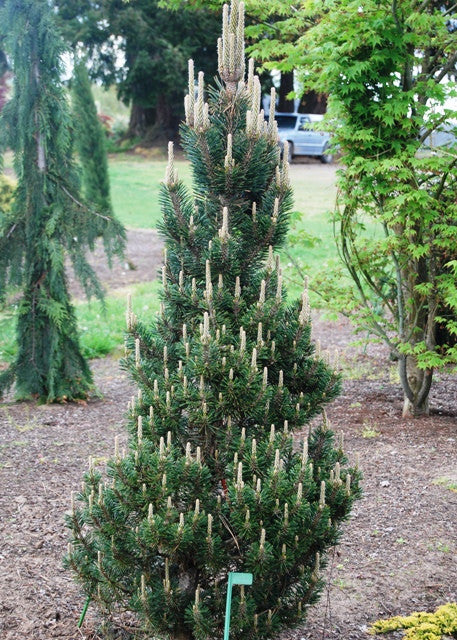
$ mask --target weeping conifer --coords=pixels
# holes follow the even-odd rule
[[[112,208],[110,196],[110,188],[106,150],[105,135],[101,124],[98,118],[97,112],[86,67],[84,61],[79,61],[75,64],[72,85],[72,118],[74,129],[75,148],[79,156],[82,172],[82,181],[83,193],[87,201],[91,203],[99,211],[112,215]]]
[[[286,151],[281,162],[274,112],[267,123],[260,108],[260,83],[250,64],[246,83],[244,65],[244,6],[236,0],[223,11],[223,36],[219,43],[219,71],[222,83],[209,90],[206,103],[203,73],[198,75],[198,94],[195,100],[193,62],[189,64],[189,89],[182,140],[193,167],[194,189],[192,194],[178,177],[170,142],[169,160],[161,196],[166,254],[163,269],[163,304],[154,324],[140,324],[130,306],[127,313],[128,335],[126,364],[139,388],[129,404],[129,451],[121,452],[116,438],[113,458],[108,462],[108,478],[90,462],[80,493],[73,497],[68,522],[72,535],[66,560],[85,591],[104,614],[124,609],[135,611],[149,636],[205,640],[222,637],[227,578],[229,571],[253,572],[253,586],[233,593],[231,638],[243,640],[273,636],[280,628],[300,624],[322,588],[321,566],[325,564],[325,551],[338,541],[342,523],[359,493],[357,468],[347,468],[341,440],[338,444],[325,419],[304,434],[305,425],[337,394],[340,383],[333,359],[323,358],[310,339],[310,311],[306,288],[301,301],[288,304],[277,251],[285,237],[292,203]],[[293,432],[299,430],[301,437],[294,441]]]
[[[14,150],[14,168],[19,181],[11,211],[2,218],[0,232],[0,296],[5,296],[7,284],[21,285],[23,289],[18,310],[17,333],[17,356],[9,369],[0,375],[0,393],[14,383],[19,397],[33,396],[48,401],[85,397],[92,384],[91,372],[80,350],[74,310],[69,299],[64,261],[67,254],[87,295],[103,296],[101,287],[85,256],[87,249],[92,249],[97,236],[103,236],[107,253],[122,252],[124,237],[123,229],[112,217],[83,202],[80,197],[79,175],[73,160],[70,136],[70,121],[66,95],[61,81],[63,45],[56,32],[52,8],[46,0],[6,0],[0,19],[14,74],[14,93],[12,99],[4,108],[1,115],[2,147],[8,146]]]

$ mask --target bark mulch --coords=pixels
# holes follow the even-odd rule
[[[432,390],[432,415],[421,420],[401,419],[402,396],[392,366],[379,345],[365,349],[349,346],[353,336],[345,319],[333,324],[314,314],[314,335],[320,338],[324,348],[339,347],[346,376],[341,396],[328,407],[328,416],[335,430],[343,430],[349,458],[360,453],[364,493],[345,528],[340,545],[329,554],[328,585],[319,603],[310,610],[307,624],[303,628],[281,634],[282,640],[367,639],[367,624],[379,618],[435,607],[448,601],[457,601],[457,576],[455,560],[457,547],[457,379],[440,373]],[[102,637],[95,611],[90,606],[82,632],[75,628],[84,602],[70,575],[62,567],[62,558],[68,542],[63,517],[69,506],[71,490],[77,490],[89,455],[97,456],[100,463],[113,452],[115,434],[125,438],[124,413],[133,388],[113,357],[91,363],[100,395],[85,404],[49,405],[8,401],[0,405],[0,638],[4,640],[93,639]],[[137,269],[125,269],[119,264],[117,273],[103,278],[109,287],[140,281],[155,271],[161,248],[149,244],[154,234],[134,232],[129,241]],[[128,636],[123,631],[117,638]]]

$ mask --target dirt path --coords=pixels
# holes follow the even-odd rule
[[[120,261],[116,256],[113,260],[112,269],[108,266],[104,252],[102,243],[98,242],[94,251],[89,257],[89,262],[96,271],[100,280],[107,291],[137,283],[150,281],[156,277],[159,267],[162,263],[163,247],[159,234],[156,230],[148,229],[132,229],[127,231],[127,248],[125,254],[125,260]],[[78,281],[70,277],[70,290],[72,295],[78,298],[84,298],[84,293]]]
[[[342,395],[327,410],[334,427],[343,430],[350,458],[359,452],[364,476],[364,496],[355,509],[341,543],[329,557],[329,587],[316,607],[310,610],[307,627],[284,634],[282,638],[367,640],[366,625],[379,617],[433,607],[457,598],[455,559],[457,551],[457,493],[445,485],[457,487],[457,379],[441,375],[434,388],[432,402],[435,412],[422,421],[401,420],[401,396],[397,383],[392,381],[392,368],[379,347],[371,347],[364,353],[348,346],[352,336],[347,322],[327,323],[315,315],[313,332],[327,349],[336,346],[343,352],[346,377]],[[115,434],[125,435],[123,417],[128,399],[135,392],[113,358],[92,362],[96,383],[102,396],[84,405],[47,406],[13,402],[0,404],[0,639],[5,640],[97,638],[98,622],[90,607],[82,634],[75,628],[83,602],[69,574],[63,570],[61,560],[68,541],[62,516],[69,505],[71,491],[78,488],[89,454],[101,458],[111,455]],[[158,265],[160,251],[153,232],[131,232],[128,239],[138,269],[126,271],[120,264],[118,273],[103,278],[109,287],[147,280]]]

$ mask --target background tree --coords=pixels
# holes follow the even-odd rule
[[[82,173],[82,183],[84,197],[97,211],[112,215],[112,207],[110,197],[110,189],[106,148],[106,140],[104,131],[98,116],[91,89],[90,82],[84,61],[79,61],[75,64],[72,85],[72,119],[74,131],[74,138],[75,148],[79,156]]]
[[[0,113],[7,100],[8,88],[8,80],[9,76],[8,72],[9,70],[7,58],[4,50],[3,49],[3,38],[0,34]],[[0,11],[4,4],[4,0],[0,0]]]
[[[331,1],[322,4],[321,21],[305,35],[309,55],[304,59],[312,88],[330,94],[334,139],[342,154],[344,168],[340,171],[338,208],[335,217],[340,254],[354,284],[337,296],[339,285],[330,290],[330,298],[339,308],[352,310],[359,326],[385,341],[399,362],[399,372],[405,398],[404,413],[419,415],[428,412],[428,400],[434,370],[457,362],[455,339],[457,332],[457,209],[455,197],[457,181],[456,109],[450,107],[449,99],[456,96],[455,76],[457,59],[457,33],[454,29],[456,6],[449,2],[425,2],[418,5],[408,0],[358,3],[347,0]],[[440,326],[445,329],[446,340],[438,340],[437,330]],[[437,136],[445,143],[430,150]],[[342,282],[339,274],[330,274],[334,284]]]
[[[310,26],[315,23],[317,14],[313,15],[306,3],[298,3],[293,0],[265,0],[261,3],[256,0],[246,0],[246,10],[248,21],[246,32],[250,45],[248,49],[250,54],[262,68],[280,72],[278,91],[278,111],[283,112],[295,112],[294,100],[289,95],[294,92],[303,68],[303,56],[305,51],[303,45],[303,35]],[[327,105],[327,98],[325,94],[317,93],[311,88],[303,92],[298,110],[304,113],[325,113]],[[204,6],[216,9],[221,6],[224,0],[185,0],[161,0],[160,5],[176,10],[191,6],[196,9]]]
[[[338,540],[341,525],[358,493],[358,470],[342,468],[346,458],[325,420],[306,435],[297,452],[291,433],[301,429],[339,392],[339,374],[323,360],[310,340],[310,313],[306,290],[301,301],[287,303],[279,260],[273,257],[286,235],[291,202],[286,152],[281,163],[273,110],[267,123],[260,111],[260,83],[251,66],[244,84],[244,25],[242,7],[234,0],[230,14],[224,8],[223,37],[219,45],[220,80],[205,101],[203,73],[198,76],[198,97],[194,96],[194,68],[191,60],[183,142],[193,167],[194,191],[190,192],[177,176],[170,144],[168,166],[161,196],[167,256],[163,269],[163,306],[153,326],[139,323],[128,309],[128,355],[125,363],[140,389],[129,405],[129,450],[122,456],[117,446],[108,467],[109,483],[91,466],[68,520],[73,536],[66,561],[85,589],[105,613],[118,608],[136,612],[150,635],[208,640],[222,635],[228,571],[252,571],[254,586],[235,594],[231,638],[263,638],[302,621],[320,589],[319,561],[325,562],[325,551]]]
[[[8,90],[8,73],[6,72],[0,75],[0,113],[7,100]]]
[[[4,51],[0,50],[0,113],[7,100],[8,95],[9,85],[8,87],[9,76],[7,60]]]
[[[175,137],[183,116],[182,97],[185,91],[185,77],[187,60],[190,56],[212,77],[216,72],[214,43],[217,38],[219,18],[213,13],[205,10],[172,12],[159,7],[157,0],[111,0],[101,3],[90,0],[57,0],[61,27],[65,37],[74,49],[88,51],[91,61],[91,76],[100,80],[106,85],[116,84],[121,100],[131,104],[129,135],[150,139]]]
[[[0,375],[0,392],[15,382],[19,397],[36,396],[48,401],[85,397],[92,384],[90,371],[80,351],[75,316],[68,294],[64,261],[65,253],[70,257],[75,271],[88,295],[94,294],[100,297],[102,293],[96,276],[84,257],[87,248],[92,248],[97,237],[102,235],[109,253],[123,250],[123,230],[115,220],[82,203],[79,194],[79,178],[72,156],[67,98],[61,81],[63,45],[56,32],[53,12],[47,0],[7,0],[0,19],[14,75],[14,93],[11,101],[4,107],[1,118],[2,144],[10,146],[14,152],[14,164],[18,185],[11,211],[0,218],[0,296],[5,296],[5,288],[8,283],[24,285],[19,305],[17,329],[18,352],[15,360],[8,370]]]

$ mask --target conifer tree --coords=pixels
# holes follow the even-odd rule
[[[5,46],[11,58],[14,75],[14,93],[11,101],[4,107],[1,118],[2,146],[9,145],[14,151],[14,164],[18,185],[11,211],[2,218],[0,232],[0,296],[4,296],[7,284],[22,284],[23,292],[18,311],[17,336],[18,351],[15,361],[0,377],[0,393],[15,382],[18,397],[33,396],[49,401],[85,397],[93,381],[88,366],[80,351],[74,310],[69,300],[64,261],[65,255],[69,255],[76,274],[88,295],[102,296],[100,285],[85,256],[86,249],[92,249],[97,236],[103,236],[108,253],[122,250],[124,229],[109,216],[83,203],[79,194],[79,176],[72,158],[69,111],[61,77],[61,57],[65,49],[55,30],[53,10],[46,0],[7,0],[0,19],[5,36]]]
[[[82,172],[82,181],[83,193],[87,201],[91,203],[99,211],[112,215],[112,209],[110,197],[110,189],[106,151],[105,135],[101,124],[98,118],[96,106],[93,97],[89,78],[84,61],[76,61],[72,85],[72,116],[74,131],[75,148],[79,156]]]
[[[223,11],[223,36],[219,43],[219,70],[221,82],[206,95],[203,74],[198,74],[198,93],[195,100],[193,62],[189,62],[189,92],[186,98],[186,122],[182,127],[182,142],[192,163],[194,179],[192,194],[178,178],[170,142],[169,160],[161,196],[166,256],[162,271],[163,303],[155,324],[139,323],[129,304],[126,364],[138,386],[138,395],[129,401],[129,451],[121,453],[117,439],[106,479],[92,463],[67,518],[72,535],[66,561],[87,594],[105,614],[124,609],[136,612],[146,632],[156,637],[203,640],[222,637],[228,571],[253,572],[253,586],[234,593],[230,638],[245,639],[270,637],[280,628],[302,623],[309,605],[316,600],[323,583],[318,567],[325,563],[325,551],[339,540],[340,528],[358,494],[359,471],[347,468],[341,440],[338,444],[324,417],[295,447],[293,438],[338,392],[339,376],[310,340],[310,312],[306,288],[301,302],[287,303],[279,260],[274,253],[284,239],[291,202],[286,151],[281,162],[274,112],[267,123],[260,108],[260,85],[250,62],[248,77],[244,83],[244,6],[234,0]]]

